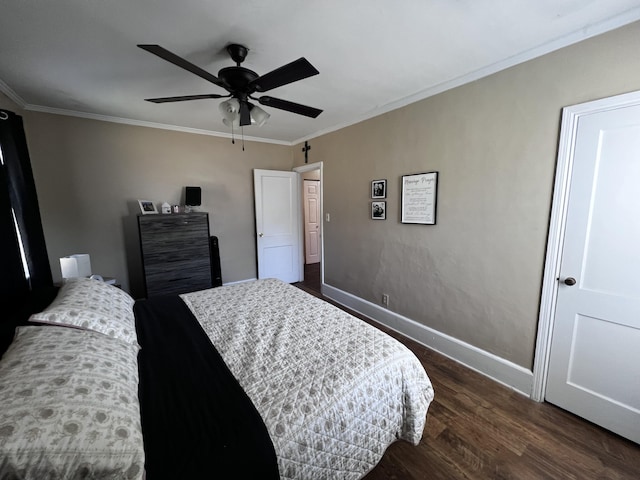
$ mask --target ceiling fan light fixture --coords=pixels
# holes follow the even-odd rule
[[[249,104],[250,108],[250,112],[251,120],[252,125],[256,125],[259,127],[263,126],[270,117],[270,114],[265,111],[261,108],[253,104]]]
[[[230,98],[230,99],[220,103],[219,106],[219,110],[223,116],[222,120],[224,125],[230,128],[234,129],[238,129],[240,126],[240,103],[238,99],[234,98]]]
[[[147,101],[157,103],[179,102],[204,99],[230,98],[218,105],[224,124],[232,129],[232,136],[234,128],[252,125],[263,126],[270,117],[270,114],[248,101],[249,98],[269,107],[313,118],[318,116],[323,110],[268,96],[250,97],[255,92],[266,92],[319,74],[318,70],[307,60],[303,57],[262,75],[241,66],[250,50],[246,46],[231,43],[226,50],[237,65],[220,69],[217,77],[194,64],[156,44],[140,44],[138,47],[217,86],[226,90],[229,95],[213,94],[203,94],[145,99]]]
[[[235,119],[231,120],[227,118],[223,118],[222,123],[226,126],[233,129],[239,129],[240,127],[240,123],[239,114]]]
[[[224,101],[219,104],[219,110],[222,114],[225,119],[232,121],[236,118],[240,118],[239,117],[240,104],[237,98],[231,98],[225,101]]]
[[[223,116],[222,120],[225,125],[230,128],[236,129],[240,127],[240,103],[238,99],[232,98],[223,102],[219,105],[219,109]],[[271,115],[261,108],[251,103],[247,103],[250,110],[251,125],[255,125],[259,127],[265,124]]]

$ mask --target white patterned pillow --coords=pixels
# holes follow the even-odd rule
[[[102,282],[85,278],[68,280],[61,288],[55,300],[44,311],[31,316],[29,321],[44,323],[73,326],[96,331],[137,345],[133,307],[134,301],[127,293],[120,289]]]
[[[144,453],[138,396],[137,347],[92,331],[48,326],[18,327],[14,341],[0,361],[0,478],[43,479],[91,478],[96,479],[139,479],[143,477]]]

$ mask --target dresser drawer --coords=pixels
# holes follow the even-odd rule
[[[200,266],[199,267],[179,270],[150,270],[147,274],[147,296],[151,296],[172,294],[185,293],[212,287],[210,270],[209,266],[204,267]]]

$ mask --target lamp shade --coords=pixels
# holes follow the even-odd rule
[[[87,254],[76,254],[60,258],[61,271],[63,279],[82,277],[88,277],[92,274],[91,269],[90,256]]]

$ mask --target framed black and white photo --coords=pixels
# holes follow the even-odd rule
[[[378,198],[386,198],[386,179],[382,179],[378,180],[373,180],[371,187],[371,198],[375,199]]]
[[[402,176],[401,223],[408,223],[428,225],[436,225],[436,211],[437,189],[438,172],[430,172],[425,173],[406,175]]]
[[[152,201],[144,200],[138,200],[138,201],[142,215],[151,214],[157,214],[158,212],[155,205]]]
[[[375,201],[371,203],[371,218],[375,220],[386,220],[386,201]]]

